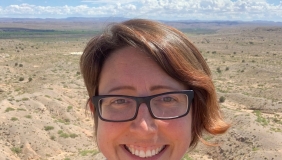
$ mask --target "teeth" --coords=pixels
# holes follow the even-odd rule
[[[129,151],[133,154],[137,156],[142,158],[151,157],[158,154],[165,146],[160,147],[152,149],[146,148],[137,147],[132,145],[128,146],[126,144],[126,149],[127,147]]]

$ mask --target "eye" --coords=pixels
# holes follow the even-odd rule
[[[115,99],[113,103],[116,104],[123,104],[127,102],[125,99],[116,99],[116,101]]]
[[[165,102],[170,102],[175,100],[171,97],[164,97],[161,99]]]

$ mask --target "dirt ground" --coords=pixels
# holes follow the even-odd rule
[[[75,36],[68,35],[60,36],[24,36],[20,38],[14,37],[0,37],[0,160],[29,160],[33,159],[64,160],[86,160],[90,159],[103,160],[103,156],[96,147],[93,135],[93,121],[90,115],[85,115],[85,106],[87,95],[80,73],[78,64],[80,56],[74,52],[81,52],[92,36],[83,34]],[[226,120],[233,125],[226,134],[219,136],[205,135],[204,139],[211,142],[217,142],[220,146],[210,147],[200,143],[195,150],[188,152],[185,159],[211,159],[220,160],[227,159],[231,160],[260,159],[279,160],[282,156],[282,32],[282,24],[262,24],[246,23],[234,24],[200,23],[190,24],[169,23],[185,31],[185,27],[190,28],[187,34],[193,43],[198,47],[212,70],[214,82],[218,93],[218,98],[222,100],[220,104]],[[80,24],[76,26],[72,23],[52,23],[47,26],[43,23],[27,22],[1,22],[0,27],[15,27],[28,28],[61,29],[82,29],[87,30],[96,25],[102,27],[98,24]],[[197,32],[190,32],[193,28],[206,28]]]

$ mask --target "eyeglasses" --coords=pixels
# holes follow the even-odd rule
[[[153,118],[158,119],[166,120],[179,118],[184,116],[189,113],[190,106],[192,101],[194,97],[194,90],[181,90],[183,91],[168,92],[149,96],[143,97],[138,97],[122,95],[101,95],[92,97],[92,101],[94,105],[100,119],[104,121],[115,122],[124,122],[134,120],[137,116],[139,107],[144,102],[148,108],[150,114]]]

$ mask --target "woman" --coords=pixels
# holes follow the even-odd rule
[[[195,147],[199,140],[205,142],[202,138],[202,132],[205,131],[214,135],[223,133],[229,128],[228,124],[224,122],[220,113],[214,86],[212,82],[210,70],[197,48],[189,41],[185,35],[176,29],[157,22],[139,19],[134,19],[120,23],[114,24],[102,34],[93,38],[87,45],[81,58],[80,64],[81,70],[89,96],[88,104],[94,116],[95,128],[95,133],[98,146],[100,150],[108,160],[146,159],[175,160],[180,160],[188,149]]]

